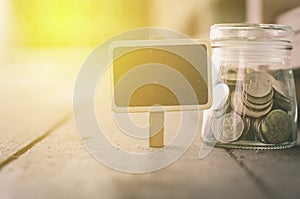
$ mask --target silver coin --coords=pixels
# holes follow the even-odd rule
[[[283,102],[290,103],[291,101],[292,100],[288,97],[282,95],[275,90],[274,91],[274,97],[275,99]]]
[[[254,119],[249,117],[243,116],[245,117],[242,117],[243,120],[245,125],[245,129],[244,130],[242,139],[245,140],[255,141],[256,135],[255,137],[255,132],[253,131],[253,127]]]
[[[270,104],[266,109],[258,111],[257,110],[253,110],[244,105],[243,101],[242,100],[242,93],[239,91],[234,91],[231,95],[231,105],[234,110],[238,113],[242,115],[245,115],[256,118],[261,117],[269,113],[272,108],[273,103]]]
[[[292,104],[290,103],[285,102],[275,99],[274,100],[274,108],[277,109],[281,109],[287,112],[292,110]]]
[[[264,73],[255,71],[256,72],[254,72],[247,74],[244,80],[244,89],[247,94],[255,98],[259,98],[267,96],[271,91],[272,89],[272,83],[270,77]]]
[[[250,109],[259,111],[263,110],[267,108],[271,105],[273,101],[271,100],[268,102],[264,104],[254,104],[251,102],[249,102],[243,95],[242,99],[245,105],[250,108]]]
[[[276,144],[283,143],[288,141],[291,135],[292,127],[292,121],[288,114],[280,109],[276,109],[276,110],[271,111],[262,122],[261,131],[263,136],[269,143]]]
[[[218,110],[223,108],[226,104],[229,96],[229,88],[226,84],[222,83],[218,84],[213,88],[213,100],[211,109],[214,111],[218,111]]]
[[[226,143],[235,141],[239,139],[242,134],[244,130],[244,123],[240,116],[237,114],[233,112],[229,113],[228,113],[217,119],[215,119],[215,123],[216,127],[214,127],[214,131],[213,132],[215,137],[219,142]]]
[[[261,119],[256,119],[253,126],[254,126],[254,130],[258,140],[259,141],[263,143],[267,143],[267,142],[264,138],[262,134],[262,132],[261,128],[263,119],[259,118]]]
[[[288,89],[284,83],[280,81],[275,79],[274,77],[270,75],[270,78],[272,82],[272,86],[277,93],[284,98],[285,98],[289,99],[288,94]]]
[[[244,98],[248,100],[247,101],[253,104],[259,105],[263,105],[270,102],[272,100],[274,93],[273,89],[271,89],[271,92],[267,95],[263,97],[253,97],[245,93],[243,95]]]
[[[282,109],[286,111],[288,111],[292,110],[292,106],[291,99],[287,98],[288,97],[283,96],[280,94],[275,90],[274,93],[273,102],[274,100],[274,107],[277,108]]]
[[[279,105],[279,107],[283,108],[285,110],[291,110],[292,102],[291,104],[291,99],[285,97],[280,94],[276,91],[275,90],[274,96],[274,100],[275,104]]]
[[[243,80],[246,74],[246,70],[238,67],[239,66],[222,65],[220,67],[220,76],[221,80],[227,81],[227,80],[232,82],[241,81]]]
[[[220,109],[213,111],[212,112],[212,116],[215,117],[219,117],[225,114],[227,111],[229,107],[229,102],[227,102],[225,106],[220,108]]]
[[[242,117],[242,121],[243,120],[245,125],[244,132],[245,133],[247,133],[248,129],[249,130],[251,126],[251,119],[248,117]]]

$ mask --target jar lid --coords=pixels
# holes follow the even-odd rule
[[[275,24],[259,24],[237,23],[225,23],[223,24],[216,24],[211,26],[210,33],[210,38],[212,41],[233,40],[248,40],[252,41],[262,40],[277,41],[292,42],[293,37],[294,33],[291,27],[283,25]]]

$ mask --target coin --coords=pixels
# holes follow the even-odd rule
[[[285,98],[289,99],[288,90],[286,86],[283,82],[277,80],[271,76],[272,86],[276,92],[284,98]]]
[[[245,95],[243,95],[242,99],[245,105],[250,108],[256,110],[262,110],[267,108],[271,105],[273,101],[271,100],[268,101],[264,104],[256,104],[249,101]]]
[[[242,137],[243,140],[253,140],[253,141],[255,140],[255,136],[252,130],[252,119],[248,117],[244,116],[245,117],[241,117],[244,122],[245,128],[244,126],[244,131]]]
[[[272,89],[272,85],[270,77],[264,73],[255,71],[256,72],[254,72],[247,74],[244,80],[244,89],[247,94],[255,98],[259,98],[267,96],[271,91]]]
[[[227,85],[232,87],[233,85],[234,87],[239,83],[241,82],[239,81],[225,80],[223,80],[221,79],[221,82],[227,84]]]
[[[213,101],[211,109],[210,109],[212,116],[217,117],[219,117],[225,113],[228,107],[229,89],[229,88],[226,84],[222,83],[220,83],[215,86],[213,90]]]
[[[292,106],[291,103],[282,102],[279,100],[274,100],[274,109],[281,109],[287,112],[292,110]]]
[[[276,95],[274,97],[274,107],[279,107],[277,108],[282,109],[286,111],[290,111],[292,108],[292,104],[290,100],[287,100],[280,97]]]
[[[229,112],[227,110],[229,109],[229,105],[230,107],[228,100],[226,104],[227,105],[225,105],[219,109],[214,111],[212,111],[212,115],[215,117],[219,117],[223,115],[227,112]]]
[[[229,113],[228,113],[217,119],[215,119],[215,123],[216,127],[212,128],[215,130],[213,132],[216,139],[220,142],[226,143],[231,142],[238,140],[241,135],[242,135],[244,128],[244,123],[240,116],[237,114],[233,112]]]
[[[248,117],[242,117],[242,121],[243,119],[245,126],[243,134],[244,133],[245,134],[250,130],[251,126],[251,119]]]
[[[263,143],[268,143],[264,138],[262,134],[262,129],[261,131],[262,125],[262,123],[263,119],[259,119],[255,120],[254,124],[254,128],[255,134],[258,140],[259,141]]]
[[[226,103],[228,99],[229,95],[229,88],[226,84],[222,83],[218,84],[213,88],[213,101],[211,109],[214,111],[218,110],[225,106]]]
[[[251,109],[244,105],[243,101],[242,100],[242,93],[239,91],[234,91],[231,95],[231,105],[234,110],[240,114],[245,115],[256,118],[261,117],[267,114],[272,108],[272,104],[268,105],[270,106],[266,108],[266,109],[258,111],[253,109]]]
[[[278,102],[274,102],[273,108],[274,107],[273,109],[280,109],[285,111],[286,112],[292,111],[291,110],[291,106],[289,105],[284,105]]]
[[[279,93],[278,91],[274,90],[274,97],[278,100],[288,103],[290,103],[291,99],[290,101],[290,98]]]
[[[221,80],[234,82],[238,81],[242,81],[244,78],[247,72],[246,69],[239,68],[238,66],[225,65],[221,65],[220,68],[220,76]]]
[[[274,70],[274,66],[271,71],[269,68],[268,72],[271,76],[272,74],[272,78],[273,76],[275,80],[285,79],[286,78],[285,73],[286,75],[286,70],[280,69],[279,70],[277,69]],[[281,66],[278,67],[281,68]]]
[[[251,102],[249,103],[260,105],[265,104],[271,101],[273,97],[274,93],[273,89],[270,90],[272,91],[265,96],[263,97],[253,97],[245,93],[244,94],[244,98],[248,100],[247,101]]]
[[[288,141],[290,137],[292,129],[292,121],[288,114],[280,109],[277,109],[270,112],[263,121],[262,124],[261,129],[262,135],[265,139],[267,141],[270,143],[276,144],[283,143]]]
[[[292,108],[292,104],[290,99],[283,96],[276,91],[274,93],[274,106],[280,109],[282,109],[286,111],[290,111]]]

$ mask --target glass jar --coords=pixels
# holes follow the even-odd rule
[[[282,149],[291,147],[295,145],[297,140],[297,107],[293,71],[289,68],[292,46],[292,39],[294,34],[290,27],[281,25],[271,24],[216,24],[211,27],[210,35],[212,50],[212,59],[215,69],[213,75],[213,103],[212,107],[204,112],[202,131],[202,138],[206,143],[215,144],[222,147],[252,149]]]

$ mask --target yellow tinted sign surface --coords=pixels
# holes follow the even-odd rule
[[[190,45],[179,45],[138,47],[126,46],[117,47],[113,49],[113,73],[114,99],[116,107],[146,107],[156,105],[168,106],[191,105],[204,105],[209,103],[209,90],[207,82],[209,82],[207,63],[206,45],[188,44]],[[184,53],[188,54],[193,57],[193,64],[185,58]],[[168,80],[172,79],[171,84],[163,85],[161,80]],[[183,86],[185,81],[189,84],[190,90]],[[136,73],[129,78],[125,77]],[[145,78],[151,81],[144,82]],[[137,70],[144,67],[144,70]],[[182,57],[180,52],[184,52]],[[133,87],[134,83],[134,89],[127,89]],[[170,74],[176,74],[175,77]],[[192,89],[192,95],[190,91]]]

